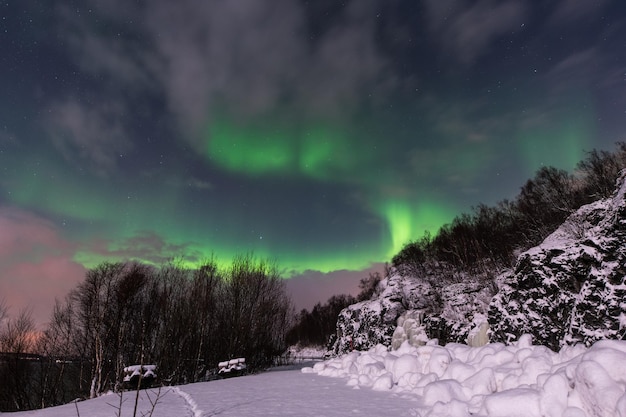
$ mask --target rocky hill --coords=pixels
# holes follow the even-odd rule
[[[515,339],[525,332],[533,335],[536,340],[553,349],[557,349],[566,344],[582,343],[589,345],[600,339],[623,339],[626,335],[626,178],[622,175],[612,198],[596,202],[582,207],[570,217],[540,245],[525,252],[518,259],[515,269],[505,274],[500,290],[492,300],[489,310],[489,321],[492,339],[507,342]]]
[[[338,355],[354,349],[363,350],[379,344],[397,347],[407,339],[414,346],[425,344],[429,339],[437,338],[442,343],[457,341],[474,343],[481,330],[485,334],[489,303],[495,291],[495,286],[482,276],[466,277],[453,277],[447,276],[440,282],[448,282],[444,286],[431,275],[427,278],[405,277],[395,273],[381,281],[378,291],[372,299],[349,306],[340,313],[337,324],[337,336],[331,350]]]
[[[418,277],[407,277],[393,272],[379,284],[378,290],[370,300],[355,304],[342,311],[337,321],[337,337],[331,347],[333,352],[338,354],[354,349],[366,349],[379,343],[395,347],[407,340],[413,345],[420,345],[429,339],[438,338],[440,343],[457,342],[479,345],[491,340],[509,343],[523,334],[531,334],[536,342],[556,350],[565,344],[583,343],[589,345],[598,339],[624,339],[626,335],[626,172],[622,172],[612,197],[581,207],[538,246],[531,248],[520,255],[513,270],[489,271],[478,274],[434,272]]]

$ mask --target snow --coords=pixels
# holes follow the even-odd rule
[[[348,385],[354,388],[387,391],[391,394],[415,396],[417,403],[411,414],[420,417],[446,416],[451,417],[473,416],[540,417],[584,416],[591,417],[626,417],[626,341],[599,341],[588,349],[580,346],[566,347],[557,353],[542,346],[532,345],[530,336],[525,335],[512,345],[493,343],[480,347],[452,344],[443,347],[432,344],[415,347],[406,342],[396,351],[389,351],[382,344],[365,352],[355,352],[305,368],[302,372],[346,379]]]
[[[199,417],[218,416],[222,417],[289,416],[312,416],[343,417],[351,415],[366,416],[382,416],[389,415],[410,417],[417,401],[413,398],[405,398],[388,392],[375,392],[371,390],[356,390],[346,385],[345,381],[337,379],[302,373],[297,370],[264,373],[208,382],[163,388],[161,397],[154,410],[153,417]],[[98,398],[77,403],[81,417],[112,417],[116,415],[119,398],[116,394],[109,394]],[[0,414],[5,417],[77,417],[74,403],[62,406],[37,411]],[[137,415],[142,416],[151,409],[147,394],[154,400],[157,390],[141,391]],[[125,392],[122,417],[133,416],[134,397],[135,392]]]
[[[367,351],[356,351],[298,370],[282,370],[222,380],[165,388],[141,391],[137,415],[148,415],[152,401],[159,397],[153,416],[205,417],[214,415],[227,416],[379,416],[383,415],[425,417],[626,417],[626,341],[602,340],[587,348],[581,345],[566,347],[558,352],[533,344],[530,336],[524,336],[512,345],[493,343],[479,347],[451,343],[442,348],[431,341],[426,345],[415,347],[406,342],[394,351],[380,344]],[[120,397],[112,393],[95,399],[43,410],[1,414],[8,417],[69,417],[77,415],[76,405],[82,417],[106,417],[116,415]],[[124,392],[121,416],[132,416],[135,392]]]
[[[218,375],[236,374],[235,373],[239,374],[247,369],[245,358],[237,358],[227,361],[223,361],[218,363],[218,369],[219,367]]]
[[[141,376],[144,378],[156,378],[156,371],[157,365],[132,365],[124,368],[123,370],[125,375],[123,379],[124,382],[129,382],[135,377]]]

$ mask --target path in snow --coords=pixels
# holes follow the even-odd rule
[[[203,417],[203,412],[198,406],[195,400],[186,392],[182,390],[178,387],[171,387],[170,390],[175,393],[180,397],[187,403],[187,407],[189,411],[189,415],[193,417]]]
[[[207,383],[191,384],[184,387],[185,391],[194,398],[198,405],[204,412],[203,417],[218,416],[222,417],[238,416],[307,416],[346,417],[346,415],[375,416],[391,415],[396,416],[414,416],[412,410],[416,404],[416,396],[402,396],[391,393],[375,392],[369,389],[362,390],[347,386],[345,380],[324,377],[312,374],[306,374],[296,371],[271,372]]]
[[[386,415],[415,417],[416,396],[403,397],[389,392],[376,392],[369,389],[354,389],[346,385],[346,380],[325,377],[313,374],[303,374],[298,369],[265,373],[202,383],[190,384],[178,387],[165,387],[152,417],[235,417],[276,416],[326,417],[367,416],[377,417]],[[119,397],[113,393],[95,399],[78,403],[80,417],[112,417],[116,416]],[[42,410],[13,413],[0,413],[1,417],[77,417],[74,403]],[[158,390],[141,391],[137,416],[145,415],[151,409],[147,395],[154,399]],[[135,392],[125,392],[122,417],[129,417],[133,415],[134,397]]]

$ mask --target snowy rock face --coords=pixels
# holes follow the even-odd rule
[[[427,332],[431,338],[437,338],[443,344],[451,342],[466,343],[476,346],[480,346],[488,342],[486,335],[487,327],[487,312],[492,298],[497,289],[494,282],[479,276],[467,277],[465,282],[448,285],[442,288],[442,307],[440,313],[433,312],[424,320],[429,324],[437,324],[438,328],[427,324]]]
[[[445,272],[424,277],[405,277],[395,273],[381,281],[377,293],[372,299],[350,306],[342,311],[337,322],[337,337],[331,347],[332,353],[341,354],[354,350],[366,350],[379,344],[397,348],[407,340],[411,346],[420,346],[428,339],[437,339],[442,344],[454,342],[480,346],[490,341],[510,343],[524,334],[530,334],[536,342],[557,351],[564,345],[583,343],[588,346],[601,339],[626,339],[626,170],[619,179],[613,197],[581,207],[540,245],[521,254],[514,269],[506,271],[496,279],[498,284],[484,277],[467,275],[447,276]]]
[[[626,339],[626,174],[624,170],[617,183],[613,197],[581,207],[540,245],[521,254],[514,269],[506,271],[497,278],[498,284],[478,276],[449,276],[433,274],[425,277],[403,277],[396,273],[381,281],[377,294],[370,300],[350,306],[341,312],[337,325],[337,337],[331,347],[332,353],[341,354],[354,350],[366,350],[379,344],[396,348],[406,341],[413,346],[418,346],[428,339],[437,339],[442,344],[454,342],[480,346],[489,341],[510,343],[524,334],[530,334],[536,342],[557,351],[564,345],[582,343],[588,346],[601,339]]]
[[[626,173],[623,173],[612,198],[596,202],[582,207],[538,246],[527,251],[519,257],[515,269],[504,276],[503,284],[491,303],[489,310],[489,320],[492,341],[509,342],[526,333],[531,334],[537,342],[556,350],[566,344],[583,343],[588,346],[600,339],[622,339],[626,334]]]
[[[429,281],[420,278],[408,277],[393,274],[380,282],[378,294],[370,300],[351,305],[340,313],[337,324],[337,337],[331,349],[336,354],[342,354],[354,350],[366,350],[379,344],[397,347],[407,340],[414,346],[422,345],[429,339],[437,338],[443,343],[454,341],[465,343],[472,334],[485,330],[486,312],[494,291],[484,284],[469,280],[463,283],[454,283],[435,289]]]
[[[379,282],[380,293],[372,299],[349,306],[340,313],[337,323],[337,338],[332,347],[333,353],[340,354],[354,350],[366,350],[379,344],[390,345],[396,326],[398,318],[408,310],[419,310],[426,309],[435,302],[431,286],[427,283],[412,279],[407,279],[394,275]]]

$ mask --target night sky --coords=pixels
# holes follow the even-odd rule
[[[516,195],[521,185],[544,164],[572,170],[591,148],[612,150],[626,127],[626,3],[620,0],[359,0],[345,1],[315,0],[151,0],[16,0],[0,2],[0,295],[15,312],[29,306],[38,322],[46,322],[55,297],[61,298],[84,277],[85,269],[105,260],[134,259],[158,264],[180,256],[190,265],[212,256],[227,263],[234,255],[249,253],[276,260],[298,307],[309,307],[335,293],[354,291],[360,278],[382,267],[408,240],[418,238],[480,203],[490,204]]]

